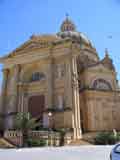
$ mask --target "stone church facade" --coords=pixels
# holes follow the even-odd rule
[[[79,139],[84,132],[103,131],[120,130],[120,125],[119,121],[120,113],[120,94],[116,77],[116,71],[106,49],[105,56],[102,60],[100,60],[97,52],[88,38],[82,33],[78,32],[73,22],[67,17],[66,17],[61,26],[59,33],[52,35],[33,35],[29,40],[6,56],[0,58],[0,62],[4,65],[3,70],[3,79],[0,111],[4,126],[4,129],[10,129],[14,128],[14,120],[17,112],[30,112],[32,116],[37,118],[40,123],[43,127],[62,128],[72,129],[74,139]]]

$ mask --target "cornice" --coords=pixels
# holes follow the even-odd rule
[[[120,90],[100,90],[89,88],[82,88],[84,89],[80,90],[80,93],[90,93],[91,97],[92,96],[94,95],[92,94],[97,95],[97,93],[100,94],[105,94],[103,95],[110,94],[118,94],[119,97],[120,91]]]
[[[11,58],[12,57],[8,58],[10,57],[4,59],[2,62],[4,64],[4,68],[10,68],[17,64],[21,64],[32,63],[36,61],[45,60],[47,60],[51,58],[57,58],[57,57],[69,54],[70,47],[69,49],[69,47],[65,47],[63,44],[59,49],[55,49],[54,46],[49,48],[50,49],[42,49],[38,50],[36,48],[35,50],[28,53],[20,54],[15,56]]]
[[[101,69],[97,68],[99,69],[89,68],[84,69],[81,73],[82,74],[96,73],[99,74],[97,73],[102,74],[113,74],[111,75],[116,76],[117,73],[113,71],[109,70],[105,70]]]
[[[51,50],[51,47],[53,51],[56,47],[56,46],[62,48],[66,47],[65,46],[65,43],[70,42],[70,39],[61,39],[49,42],[47,41],[41,41],[40,39],[36,40],[37,39],[33,40],[30,39],[18,48],[17,48],[12,52],[6,56],[0,58],[0,62],[3,63],[7,62],[6,61],[6,60],[10,60],[11,58],[11,60],[20,56],[24,56],[26,55],[28,56],[32,54],[30,53],[35,54],[37,54],[32,52],[43,52],[43,55],[47,50],[47,52]]]

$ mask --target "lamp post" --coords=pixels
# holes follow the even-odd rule
[[[52,128],[52,124],[51,126],[52,120],[51,121],[52,117],[51,119],[52,116],[52,112],[48,112],[49,122],[49,130],[53,129]]]
[[[50,141],[49,145],[52,146],[52,138],[51,134],[52,128],[51,121],[52,123],[52,117],[51,119],[52,115],[52,112],[48,112],[49,122],[49,128],[50,134],[48,134],[48,138]]]

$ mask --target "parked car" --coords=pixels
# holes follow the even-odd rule
[[[120,160],[120,143],[118,144],[116,144],[114,148],[112,150],[110,154],[110,160]]]

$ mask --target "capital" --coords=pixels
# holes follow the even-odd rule
[[[3,74],[6,75],[9,73],[9,69],[3,68],[5,69],[2,69]]]
[[[14,67],[14,69],[18,71],[19,72],[21,68],[21,65],[19,64],[15,64]]]

